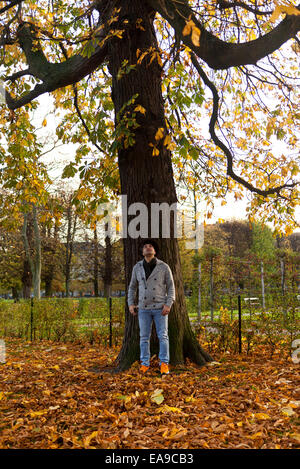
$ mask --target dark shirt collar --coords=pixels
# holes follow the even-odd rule
[[[151,260],[150,262],[146,261],[145,257],[143,261],[145,265],[155,265],[157,262],[157,258],[154,256]]]

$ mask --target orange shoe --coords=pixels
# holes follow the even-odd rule
[[[161,374],[169,374],[169,368],[168,364],[162,362],[160,368],[160,370]]]
[[[140,370],[142,373],[146,373],[148,371],[149,367],[150,366],[141,365]]]

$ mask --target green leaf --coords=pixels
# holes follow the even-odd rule
[[[77,171],[77,170],[71,162],[70,164],[65,167],[62,174],[62,178],[65,178],[74,177]]]

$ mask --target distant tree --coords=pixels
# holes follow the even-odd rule
[[[255,256],[257,260],[257,267],[260,268],[261,287],[262,305],[263,309],[267,308],[266,307],[265,288],[265,272],[267,268],[269,273],[271,271],[270,267],[270,263],[275,257],[275,241],[274,237],[270,228],[264,225],[257,223],[252,223],[252,241],[251,250]]]
[[[295,232],[288,237],[291,249],[295,252],[296,252],[300,253],[300,232]]]
[[[19,293],[22,289],[22,271],[24,254],[24,250],[20,230],[16,230],[12,231],[7,228],[1,227],[0,230],[0,288],[3,293],[11,290],[14,299],[18,299]]]

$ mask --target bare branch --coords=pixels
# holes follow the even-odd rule
[[[271,15],[273,11],[262,11],[252,7],[244,3],[239,1],[229,2],[225,0],[218,0],[217,3],[219,7],[220,10],[231,9],[229,8],[239,7],[244,9],[256,15]]]
[[[82,115],[81,111],[79,107],[78,100],[78,94],[77,87],[74,83],[73,87],[74,95],[74,106],[78,115],[78,116],[81,121],[84,128],[92,144],[101,152],[105,154],[106,154],[106,151],[100,147],[92,136],[89,128]]]
[[[205,85],[207,85],[211,91],[213,96],[213,109],[209,125],[209,129],[211,137],[214,142],[224,153],[227,159],[227,175],[237,182],[241,184],[246,188],[252,192],[256,193],[264,197],[273,194],[277,194],[277,197],[286,198],[279,193],[284,189],[291,189],[300,183],[283,184],[283,185],[264,190],[257,188],[234,172],[233,163],[233,156],[231,152],[227,146],[219,139],[215,132],[215,126],[218,120],[219,98],[218,92],[215,86],[209,79],[197,60],[195,55],[192,52],[191,59],[194,66],[198,72]]]

